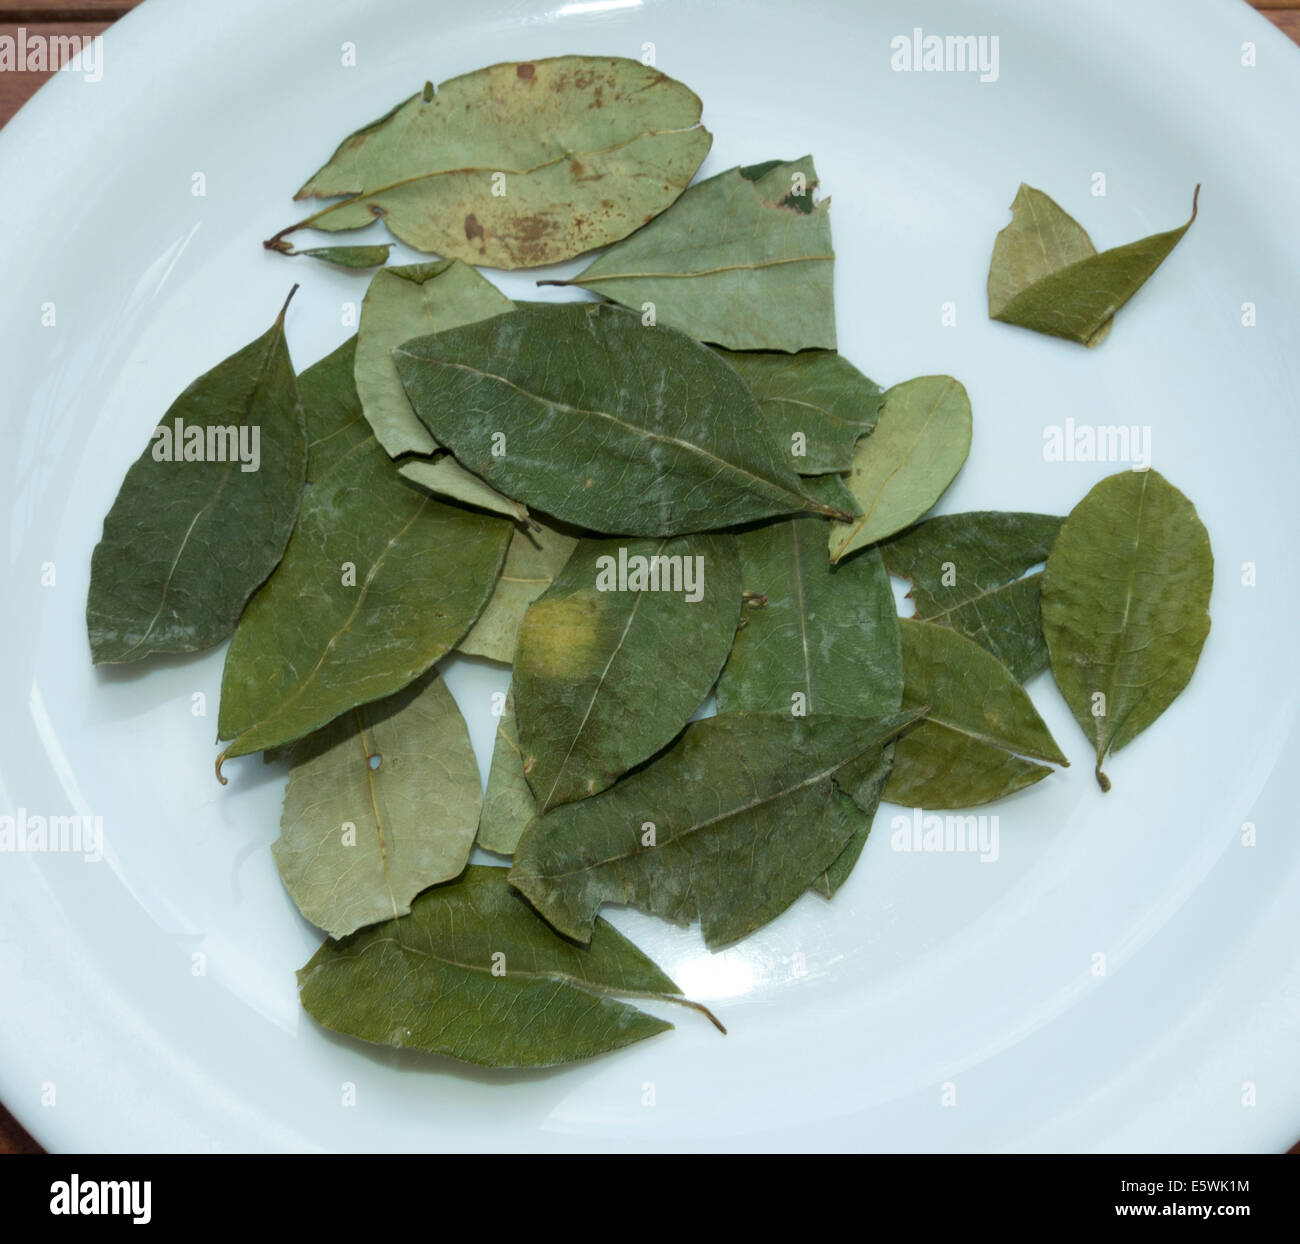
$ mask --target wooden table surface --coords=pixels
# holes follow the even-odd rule
[[[20,25],[31,34],[92,36],[101,32],[136,5],[137,0],[78,0],[70,4],[57,0],[30,0],[26,3],[6,7],[0,0],[0,35],[14,35]],[[26,72],[0,71],[0,126],[4,125],[53,72]],[[1295,42],[1300,43],[1300,0],[1249,0]],[[39,1153],[41,1148],[0,1104],[0,1154]],[[1299,1142],[1292,1152],[1300,1153]]]

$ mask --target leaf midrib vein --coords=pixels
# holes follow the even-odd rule
[[[643,139],[691,132],[705,129],[701,120],[690,125],[668,129],[646,129],[603,148],[564,151],[554,158],[524,169],[501,169],[496,166],[481,166],[471,165],[454,168],[433,170],[413,175],[375,188],[325,193],[309,192],[295,196],[296,200],[340,197],[340,201],[329,205],[300,223],[298,227],[302,227],[335,211],[355,204],[363,200],[372,199],[409,185],[445,176],[490,173],[505,173],[507,177],[522,177],[531,176],[558,165],[574,156],[589,158],[618,151]],[[328,168],[328,164],[310,179],[312,183]]]
[[[875,740],[851,756],[793,785],[752,800],[748,803],[727,809],[711,817],[684,828],[669,840],[673,844],[687,835],[705,830],[718,823],[747,813],[758,807],[784,799],[829,778],[873,749],[885,746],[891,738]],[[607,866],[623,860],[648,854],[656,848],[630,850],[612,855],[579,868],[555,873],[520,873],[538,880],[557,881]]]
[[[852,524],[841,545],[836,557],[842,556],[852,542],[869,521],[890,483],[909,461],[917,445],[925,434],[943,402],[956,382],[950,379],[945,384],[942,391],[936,398],[922,425],[895,465],[888,473],[877,489],[870,506],[859,520]]]
[[[389,553],[425,511],[431,498],[421,498],[419,507],[408,521],[391,537],[377,557],[366,577],[358,594],[356,602],[341,627],[334,632],[324,647],[316,663],[292,695],[280,702],[272,712],[248,727],[237,736],[236,741],[256,730],[265,728],[267,724],[283,716],[308,690],[337,642],[348,632],[366,600],[370,586]]]
[[[177,568],[199,521],[219,500],[233,472],[236,459],[231,459],[226,462],[217,487],[208,501],[197,511],[184,536],[165,578],[157,609],[140,639],[122,654],[120,660],[124,660],[143,645],[152,633],[161,618]],[[249,411],[257,400],[271,359],[274,354],[276,342],[271,341],[259,366],[257,377],[240,414],[237,426],[243,427]]]
[[[783,496],[798,499],[801,509],[811,509],[815,505],[809,499],[777,482],[720,457],[695,443],[654,431],[628,422],[613,413],[596,409],[577,407],[557,399],[548,398],[532,392],[504,376],[467,364],[413,354],[399,348],[394,354],[401,354],[416,361],[459,370],[503,384],[529,400],[542,405],[562,409],[574,415],[601,418],[644,440],[653,441],[675,446],[715,464],[720,468],[749,480]]]

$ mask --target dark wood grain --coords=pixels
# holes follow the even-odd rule
[[[1300,8],[1281,9],[1265,10],[1264,14],[1289,37],[1300,44]]]
[[[57,67],[42,72],[7,70],[0,73],[0,125],[5,124],[50,76],[57,71]],[[15,37],[21,28],[30,36],[40,36],[45,38],[77,36],[84,40],[99,34],[108,28],[108,21],[51,23],[31,19],[20,23],[5,22],[0,12],[0,36],[8,35]],[[49,44],[56,48],[60,44]]]
[[[0,22],[59,22],[112,21],[122,16],[141,0],[30,0],[26,3],[8,4],[0,0]]]
[[[40,1145],[30,1136],[4,1107],[0,1104],[0,1155],[37,1154],[44,1152]]]
[[[93,35],[100,33],[112,22],[130,10],[140,0],[81,0],[77,3],[62,3],[57,0],[30,0],[25,4],[0,8],[0,34],[14,34],[20,24],[32,33]],[[6,123],[51,74],[7,72],[0,74],[0,126]],[[41,1153],[41,1147],[0,1104],[0,1155]],[[1295,42],[1300,43],[1300,4],[1293,0],[1249,0]],[[1300,1141],[1289,1153],[1300,1154]]]

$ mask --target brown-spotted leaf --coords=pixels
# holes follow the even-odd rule
[[[395,237],[420,251],[496,268],[515,268],[556,263],[625,237],[668,207],[684,189],[710,149],[712,135],[700,125],[701,103],[692,91],[653,67],[628,58],[569,55],[534,61],[497,64],[426,88],[343,141],[329,161],[302,186],[296,198],[342,198],[268,241],[268,248],[285,249],[285,236],[303,225],[326,231],[358,229],[380,218]]]

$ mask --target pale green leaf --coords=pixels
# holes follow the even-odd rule
[[[534,522],[530,527],[516,529],[512,535],[504,566],[492,596],[479,619],[457,646],[461,652],[507,663],[513,663],[519,626],[526,611],[535,599],[548,589],[569,558],[578,542],[576,538],[558,529]]]
[[[847,484],[862,513],[847,523],[832,523],[829,538],[830,558],[835,563],[852,551],[877,542],[905,528],[930,509],[953,481],[969,453],[972,425],[970,402],[963,386],[950,376],[925,376],[894,386],[885,393],[874,433],[858,442]]]
[[[613,246],[572,280],[547,284],[577,284],[641,312],[649,303],[658,322],[731,350],[772,350],[835,349],[836,341],[833,299],[833,263],[828,200],[813,204],[818,178],[810,155],[795,161],[731,169],[688,189],[676,204],[625,241]]]
[[[515,716],[512,690],[507,696],[502,716],[498,720],[493,752],[478,830],[478,845],[487,850],[506,855],[512,855],[523,831],[537,814],[536,802],[524,772],[524,763]]]
[[[445,683],[433,670],[391,697],[355,708],[295,745],[281,819],[281,835],[272,848],[280,875],[303,915],[336,939],[366,925],[407,914],[412,898],[427,887],[456,877],[464,869],[473,843],[480,809],[480,779],[467,728]]]
[[[463,467],[448,453],[441,453],[430,457],[409,456],[396,463],[397,474],[435,497],[452,500],[513,519],[517,522],[531,522],[527,508],[497,492]]]
[[[432,454],[440,447],[410,408],[391,356],[394,349],[410,339],[490,318],[513,310],[514,304],[473,268],[454,259],[385,269],[375,274],[364,297],[358,329],[355,365],[356,386],[366,417],[379,441],[392,457]]]
[[[354,270],[363,270],[382,266],[387,262],[391,249],[391,244],[375,245],[334,246],[299,249],[288,252],[295,256],[310,257],[340,268]]]

